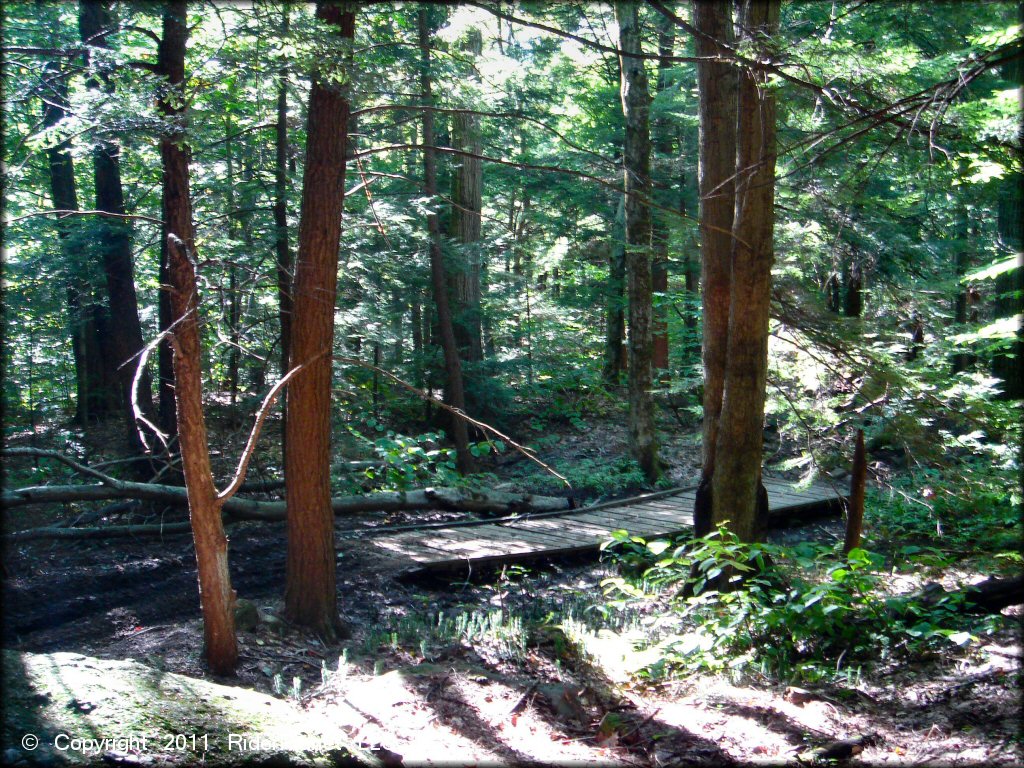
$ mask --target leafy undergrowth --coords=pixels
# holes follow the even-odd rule
[[[397,565],[351,542],[342,542],[339,560],[340,605],[354,633],[343,645],[328,647],[278,619],[283,531],[254,525],[232,531],[232,566],[250,566],[271,577],[239,590],[261,607],[255,624],[240,633],[242,660],[233,685],[286,702],[296,731],[325,727],[369,762],[386,765],[519,764],[782,764],[812,758],[811,750],[845,739],[862,764],[1019,764],[1020,613],[978,617],[961,611],[955,599],[923,600],[929,581],[950,589],[989,576],[1019,573],[1020,522],[998,473],[975,470],[967,483],[951,473],[907,474],[869,494],[864,546],[844,558],[834,546],[842,530],[838,520],[777,533],[770,543],[751,551],[721,533],[686,549],[675,542],[639,541],[622,532],[601,563],[581,560],[414,583],[397,581]],[[104,605],[108,594],[99,590],[75,626],[53,626],[48,645],[106,659],[139,659],[160,679],[174,673],[204,679],[201,627],[194,612],[155,614]],[[165,575],[187,570],[192,559],[185,538],[181,545],[139,541],[118,548],[30,543],[13,552],[8,564],[25,594],[37,594],[48,573],[91,573],[103,565],[153,581],[149,592],[127,596],[149,605],[172,604],[159,589],[183,589]],[[623,430],[600,424],[570,431],[540,446],[542,459],[595,479],[591,494],[616,495],[632,484],[622,458]],[[384,461],[365,482],[401,484],[443,472],[448,456],[427,438],[408,440],[375,428],[370,456]],[[672,443],[673,484],[687,484],[700,460],[692,435]],[[506,454],[490,456],[496,479],[517,488],[538,480],[533,469]],[[712,586],[730,570],[738,576],[758,554],[772,566],[749,574],[739,589],[718,592]],[[185,733],[201,727],[185,707],[178,715],[157,714]],[[147,762],[143,753],[108,754],[107,762]],[[96,720],[92,733],[115,736],[111,722]],[[117,610],[125,611],[116,631],[102,621]],[[42,637],[37,632],[16,643],[25,651]],[[62,595],[52,592],[52,614],[63,610]],[[19,751],[4,755],[7,762],[32,759]],[[97,695],[84,693],[74,698],[87,704]],[[180,758],[199,761],[204,755],[186,752]],[[77,562],[80,571],[56,571]]]

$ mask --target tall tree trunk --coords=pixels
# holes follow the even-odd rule
[[[1024,258],[1021,254],[1020,220],[1021,208],[1020,175],[1014,173],[1013,177],[1017,184],[1017,189],[1009,194],[1005,204],[1001,201],[998,223],[1001,239],[1017,251],[1017,266],[1012,270],[997,277],[993,289],[995,300],[992,304],[996,318],[1021,317],[1024,313]],[[1015,400],[1024,399],[1024,324],[1018,322],[1015,337],[993,355],[991,366],[992,374],[1002,381],[1001,399]],[[1007,208],[1011,213],[1003,215]],[[1010,215],[1015,217],[1011,222]]]
[[[410,311],[411,336],[414,372],[414,383],[420,388],[423,384],[423,364],[422,360],[424,344],[422,309],[422,291],[417,287],[412,293],[412,301]]]
[[[627,377],[629,406],[629,448],[649,482],[657,480],[661,473],[653,411],[651,358],[652,354],[651,217],[648,201],[650,197],[650,155],[651,149],[649,125],[650,97],[644,59],[620,55],[622,109],[626,125],[624,151],[626,270],[627,274],[629,357]],[[625,52],[641,53],[638,3],[620,0],[614,5],[619,28],[619,46]]]
[[[447,381],[447,400],[453,408],[465,410],[462,370],[449,302],[446,272],[441,247],[440,221],[436,213],[430,213],[427,218],[432,286],[437,313],[438,329],[445,362]],[[438,188],[433,118],[433,113],[429,109],[423,111],[424,177],[425,192],[428,197],[436,198]],[[430,69],[430,31],[426,9],[421,6],[417,11],[419,44],[421,53],[421,90],[424,104],[430,106],[433,102]],[[458,470],[464,474],[472,471],[473,463],[469,450],[468,431],[464,420],[453,415],[451,422],[451,432],[456,451]]]
[[[314,71],[309,100],[306,159],[304,171],[298,254],[294,275],[291,338],[291,366],[305,366],[289,385],[285,472],[287,481],[288,539],[285,609],[288,618],[332,640],[345,632],[337,611],[333,513],[330,504],[330,453],[331,377],[339,246],[345,190],[346,153],[350,104],[336,77],[319,69]],[[354,36],[355,14],[323,0],[316,5],[316,18],[333,27],[342,40],[351,42]],[[325,63],[333,69],[345,65],[341,61]]]
[[[652,330],[653,341],[652,368],[663,373],[658,376],[666,376],[669,368],[669,343],[667,319],[667,306],[670,227],[667,210],[657,210],[652,217],[652,291],[661,297],[655,300]],[[675,132],[671,121],[663,116],[654,120],[656,176],[658,180],[655,198],[663,208],[674,209],[673,178],[673,140]],[[658,66],[657,93],[662,93],[669,88],[669,76],[675,44],[674,23],[668,17],[662,17],[659,24],[658,37]]]
[[[736,70],[727,60],[713,61],[714,57],[722,55],[719,43],[731,46],[733,38],[730,5],[718,0],[694,0],[692,6],[694,25],[699,34],[695,39],[699,101],[699,197],[700,201],[701,273],[703,376],[704,385],[702,438],[703,450],[702,474],[695,505],[695,535],[702,536],[712,531],[711,484],[716,468],[716,451],[724,388],[727,352],[730,298],[732,235],[735,199],[736,125]]]
[[[618,386],[624,368],[623,347],[625,336],[625,305],[624,298],[625,276],[625,197],[620,195],[613,226],[609,251],[609,276],[606,285],[606,324],[605,357],[602,377],[609,386]]]
[[[761,472],[771,277],[773,258],[776,108],[773,92],[767,87],[768,73],[759,67],[742,71],[739,78],[736,169],[736,202],[733,226],[732,268],[727,357],[723,399],[716,452],[716,466],[712,484],[712,523],[729,521],[729,527],[743,542],[762,538],[767,516],[767,495],[761,481]],[[778,31],[780,0],[746,0],[739,26],[749,38],[749,43],[763,50]]]
[[[132,385],[136,369],[135,358],[145,346],[139,312],[132,253],[132,227],[126,219],[101,218],[98,225],[102,228],[97,238],[101,252],[110,310],[110,343],[113,353],[111,377],[117,382],[120,404],[128,424],[130,444],[141,454],[146,450],[136,427],[132,398]],[[101,135],[96,137],[93,154],[96,209],[121,216],[126,213],[120,167],[120,149],[117,142]],[[106,34],[113,28],[108,2],[79,2],[79,29],[83,44],[88,47],[108,49]],[[143,370],[137,394],[139,408],[147,415],[153,414],[152,383],[150,372]],[[89,79],[89,88],[100,88],[109,93],[114,88],[105,72]]]
[[[188,33],[185,0],[172,0],[165,4],[158,62],[159,73],[167,80],[168,88],[157,104],[166,121],[160,144],[163,173],[163,203],[167,234],[170,303],[174,326],[170,339],[174,352],[175,389],[179,439],[197,561],[207,663],[214,674],[233,674],[238,654],[234,622],[235,593],[232,589],[228,564],[228,543],[223,527],[220,502],[213,482],[202,401],[201,352],[199,333],[197,282],[194,267],[196,260],[189,186],[189,149],[185,141],[185,75],[184,64]]]
[[[68,276],[66,292],[76,376],[76,422],[84,426],[91,420],[106,416],[108,399],[104,395],[103,366],[95,317],[87,281],[81,273],[87,267],[78,256],[82,244],[74,238],[78,223],[76,217],[58,217],[56,227]],[[55,210],[78,211],[78,203],[70,141],[66,139],[47,149],[51,195]],[[66,116],[67,102],[67,80],[55,63],[46,67],[46,90],[43,101],[43,124],[47,127],[54,127]]]
[[[236,404],[239,390],[240,337],[239,325],[240,321],[240,300],[238,288],[238,269],[235,252],[228,251],[228,275],[226,296],[222,299],[224,303],[223,319],[227,329],[228,338],[227,359],[227,375],[224,383],[229,393],[231,406]],[[242,239],[244,227],[238,209],[236,190],[238,183],[234,159],[234,149],[232,135],[234,129],[229,112],[225,119],[225,146],[227,181],[226,203],[228,208],[227,229],[230,242],[235,243]],[[229,86],[229,96],[234,97],[236,88]]]
[[[848,555],[852,549],[860,546],[862,534],[867,468],[866,453],[863,429],[858,429],[855,443],[855,449],[851,473],[851,491],[846,505],[847,517],[844,541],[844,553]]]
[[[997,228],[1002,246],[1018,254],[1016,268],[997,277],[994,287],[994,315],[1000,318],[1024,315],[1024,217],[1024,188],[1020,171],[1009,173],[1001,183],[997,214]],[[1002,399],[1024,399],[1024,323],[1018,322],[1014,339],[994,354],[991,363],[992,374],[1002,380]],[[1004,79],[1016,85],[1019,93],[1024,92],[1024,58],[1017,56],[1006,63],[1002,68],[1001,74]],[[1024,442],[1020,447],[1021,483],[1024,487]],[[1024,142],[1024,125],[1018,124],[1018,146]]]
[[[287,199],[288,195],[288,133],[287,120],[288,108],[287,93],[288,71],[287,59],[283,58],[278,72],[275,133],[275,194],[273,208],[275,230],[276,273],[280,331],[280,357],[279,372],[282,377],[288,373],[290,360],[291,292],[293,261],[289,240]],[[286,455],[287,415],[286,398],[282,398],[281,411],[282,456]],[[287,38],[290,22],[290,10],[288,4],[281,4],[282,21],[281,34]]]
[[[478,362],[483,359],[481,301],[482,254],[480,248],[482,200],[482,162],[477,158],[463,156],[459,158],[452,179],[450,235],[462,246],[463,258],[457,259],[450,274],[452,314],[455,334],[462,358],[469,362]],[[479,115],[459,113],[452,116],[452,147],[479,155],[482,151]],[[467,31],[458,47],[474,61],[482,53],[482,34],[475,28]]]

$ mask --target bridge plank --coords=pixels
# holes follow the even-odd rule
[[[472,563],[487,564],[534,557],[548,557],[597,549],[613,530],[626,529],[630,534],[649,538],[681,533],[692,528],[695,489],[689,488],[670,495],[648,494],[619,502],[564,512],[476,525],[434,528],[417,531],[404,531],[374,536],[371,543],[392,555],[413,562],[417,569],[451,569]],[[766,478],[764,482],[769,498],[769,506],[775,519],[785,519],[787,511],[804,512],[817,506],[836,505],[844,497],[834,488],[822,483],[800,488],[788,481]]]

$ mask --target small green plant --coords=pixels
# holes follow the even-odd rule
[[[452,614],[442,612],[435,615],[416,613],[400,616],[388,624],[369,633],[364,644],[364,651],[372,655],[384,648],[396,652],[406,651],[427,659],[431,647],[463,643],[479,648],[490,647],[500,659],[521,660],[525,658],[528,634],[523,617],[511,614],[506,608],[487,611],[462,611]]]

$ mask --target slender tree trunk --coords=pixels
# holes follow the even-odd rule
[[[844,541],[844,553],[848,554],[853,549],[860,546],[863,526],[867,467],[866,454],[863,430],[858,430],[856,439],[854,456],[851,474],[851,490],[847,505],[847,517]]]
[[[286,465],[288,520],[287,576],[284,607],[289,620],[313,629],[331,641],[346,631],[339,618],[337,606],[333,516],[330,504],[330,452],[331,378],[338,263],[350,104],[337,79],[318,69],[313,74],[308,113],[306,162],[304,172],[298,254],[294,276],[291,337],[291,366],[305,366],[289,385]],[[354,35],[355,13],[323,0],[316,7],[316,18],[334,27],[342,40],[351,41]],[[327,62],[328,67],[341,67],[344,62]]]
[[[458,259],[450,275],[452,309],[454,329],[461,356],[468,362],[478,362],[483,359],[481,294],[482,256],[480,246],[482,199],[482,163],[478,158],[461,157],[452,176],[452,203],[450,233],[456,242],[462,245],[464,258]],[[479,155],[482,151],[479,116],[460,113],[452,116],[452,139],[454,147]],[[459,43],[459,49],[473,60],[482,53],[482,35],[478,29],[470,29]]]
[[[291,293],[293,258],[289,242],[287,197],[288,193],[288,135],[287,118],[288,110],[287,91],[288,71],[287,60],[283,60],[278,73],[275,136],[275,195],[273,209],[275,229],[276,272],[281,346],[279,372],[282,377],[289,371],[292,302]],[[286,398],[282,398],[281,411],[282,456],[286,455],[287,415]],[[287,37],[289,31],[290,11],[288,4],[282,4],[282,36]]]
[[[971,312],[974,302],[974,286],[964,286],[960,284],[960,280],[967,272],[971,264],[970,247],[972,236],[968,212],[965,206],[960,212],[958,233],[960,244],[955,257],[954,273],[957,279],[957,292],[953,302],[954,308],[954,321],[959,327],[957,332],[961,333],[966,331],[967,324],[971,321]],[[959,352],[953,355],[952,366],[952,373],[956,374],[966,370],[975,364],[976,357],[968,352]]]
[[[236,404],[239,390],[240,334],[239,330],[240,316],[240,299],[238,289],[238,269],[234,252],[228,252],[228,281],[223,319],[227,327],[228,337],[226,387],[229,393],[231,406]],[[228,234],[230,242],[236,242],[241,239],[243,227],[238,210],[238,202],[235,190],[238,182],[234,160],[234,150],[232,136],[234,130],[229,113],[225,120],[225,145],[227,180]],[[229,93],[235,89],[229,87]]]
[[[667,210],[656,211],[652,218],[652,291],[659,296],[654,302],[652,333],[652,368],[661,372],[658,376],[667,378],[669,366],[669,343],[667,317],[668,271],[670,230]],[[654,121],[656,165],[658,181],[655,199],[665,208],[674,209],[672,186],[674,181],[672,172],[674,131],[670,120],[665,117],[660,117]],[[659,59],[658,64],[657,93],[662,93],[669,88],[669,72],[675,44],[674,25],[671,19],[662,16],[659,27],[658,42]]]
[[[733,226],[732,269],[727,358],[723,400],[716,451],[716,466],[712,484],[712,519],[715,524],[729,520],[730,529],[744,542],[762,539],[767,519],[767,495],[761,481],[761,472],[771,276],[773,257],[776,107],[773,92],[767,87],[768,73],[758,68],[741,72],[738,97],[736,202]],[[778,30],[780,0],[749,0],[744,5],[739,27],[747,32],[751,43],[763,49]]]
[[[835,314],[839,314],[841,303],[841,287],[839,277],[837,273],[833,272],[826,281],[825,286],[825,298],[827,311]]]
[[[629,363],[627,376],[629,405],[629,440],[631,452],[650,483],[656,481],[661,473],[653,411],[651,358],[652,352],[651,215],[647,201],[650,197],[650,155],[651,149],[649,125],[650,97],[644,59],[621,56],[620,60],[622,105],[626,128],[624,149],[626,261],[628,306]],[[638,3],[619,0],[615,5],[620,49],[629,52],[641,53]]]
[[[1024,197],[1024,184],[1019,170],[1008,174],[1001,182],[997,214],[997,227],[1000,240],[1004,247],[1018,254],[1016,268],[997,277],[993,288],[994,301],[992,308],[996,319],[1024,315]],[[1011,400],[1024,399],[1024,324],[1017,321],[1016,336],[992,356],[991,372],[1002,381],[1001,398]],[[1024,58],[1017,55],[1001,67],[1001,77],[1017,86],[1019,94],[1024,88]],[[1024,442],[1021,442],[1018,463],[1021,469],[1021,486],[1024,487]],[[1024,125],[1018,124],[1018,147],[1024,140]]]
[[[437,314],[439,334],[444,355],[447,378],[447,398],[450,405],[460,410],[465,409],[462,369],[449,303],[447,281],[441,248],[440,222],[436,213],[427,216],[432,286]],[[432,198],[436,198],[438,188],[433,119],[433,113],[429,110],[423,110],[424,176],[425,193]],[[421,87],[424,103],[430,106],[433,102],[430,69],[430,31],[427,18],[427,10],[421,6],[417,11],[419,42],[421,54]],[[456,451],[458,470],[464,474],[472,471],[473,461],[469,451],[468,430],[464,420],[453,416],[451,420],[451,432]]]
[[[404,341],[403,328],[403,320],[406,307],[397,288],[392,288],[390,299],[391,306],[392,362],[396,365],[401,365],[403,358]]]
[[[203,409],[197,283],[194,267],[196,261],[189,186],[189,150],[185,140],[185,77],[184,64],[188,33],[185,0],[173,0],[165,4],[158,62],[159,73],[168,81],[169,90],[160,97],[158,107],[167,122],[160,143],[163,172],[163,195],[168,249],[169,295],[174,326],[170,339],[174,352],[175,390],[181,453],[197,560],[206,658],[211,671],[217,674],[233,674],[238,655],[234,623],[235,592],[232,588],[228,564],[228,544],[223,527],[220,504],[212,477]]]
[[[423,345],[422,291],[418,289],[413,291],[410,313],[411,337],[414,368],[414,383],[418,386],[422,386],[423,382],[422,365]]]
[[[863,271],[858,250],[855,246],[851,248],[850,259],[844,274],[845,292],[843,303],[844,314],[848,317],[861,317],[863,310]]]
[[[614,222],[609,251],[609,275],[606,287],[606,335],[603,377],[608,386],[618,386],[624,366],[623,347],[625,336],[625,305],[624,298],[625,276],[625,197],[620,195]]]
[[[97,224],[102,228],[96,240],[100,247],[110,309],[110,345],[113,353],[111,378],[117,382],[121,410],[126,416],[130,443],[137,452],[144,453],[145,448],[136,429],[131,389],[136,369],[135,358],[145,346],[140,318],[136,289],[132,251],[132,226],[126,219],[101,218]],[[120,167],[120,149],[116,141],[98,135],[93,153],[96,209],[121,216],[126,213]],[[79,7],[79,29],[83,44],[88,47],[109,48],[106,37],[112,26],[109,4],[105,2],[80,2]],[[149,371],[143,371],[137,395],[141,410],[148,415],[153,414],[152,381]],[[113,86],[105,72],[91,78],[88,85],[111,93]]]
[[[694,26],[701,34],[695,37],[695,52],[701,59],[697,65],[699,104],[699,189],[700,209],[703,378],[704,382],[702,439],[703,449],[702,474],[695,505],[695,535],[702,536],[712,531],[711,482],[716,468],[716,451],[725,380],[730,300],[732,233],[735,200],[736,124],[736,71],[729,62],[710,60],[721,53],[717,42],[732,45],[732,20],[729,4],[718,0],[694,0],[692,6]]]
[[[167,435],[169,444],[177,437],[177,421],[175,396],[173,360],[172,350],[168,344],[161,344],[158,353],[158,388],[159,422],[160,429]],[[161,228],[162,236],[158,279],[161,286],[170,285],[169,257],[167,242],[168,228],[166,224],[166,211],[164,211],[164,223]],[[173,321],[168,291],[161,290],[158,299],[158,325],[161,333],[167,332]]]

